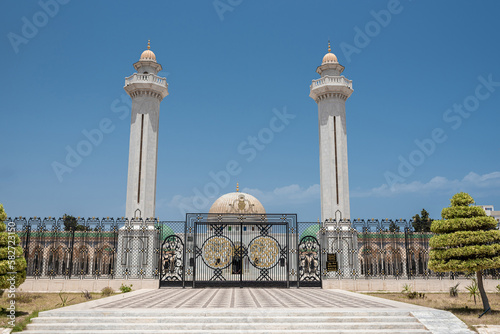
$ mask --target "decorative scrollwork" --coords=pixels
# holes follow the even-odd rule
[[[227,267],[231,264],[233,256],[234,248],[232,241],[228,238],[224,236],[213,236],[206,240],[202,247],[202,258],[206,265],[213,269],[222,269]]]
[[[301,281],[318,281],[321,279],[320,262],[320,247],[319,243],[315,237],[311,236],[307,236],[302,238],[299,244],[299,277]]]
[[[162,253],[162,281],[179,281],[182,279],[183,265],[183,253],[184,245],[182,239],[175,235],[171,235],[166,237],[162,245],[161,253]]]
[[[277,240],[269,236],[260,236],[253,239],[250,243],[248,249],[249,260],[254,267],[262,269],[266,269],[274,267],[278,263],[280,256],[280,249],[279,244]]]

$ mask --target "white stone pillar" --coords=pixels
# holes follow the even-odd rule
[[[324,56],[322,65],[317,68],[317,72],[322,78],[313,81],[310,87],[310,97],[314,99],[318,105],[320,156],[321,215],[323,221],[330,219],[341,220],[350,219],[347,146],[345,102],[352,92],[352,81],[340,75],[345,68],[338,63],[336,56],[331,51],[329,46],[329,52]]]
[[[131,125],[129,151],[128,179],[127,184],[126,215],[127,219],[138,218],[147,219],[155,216],[157,158],[160,102],[168,95],[168,85],[165,79],[156,75],[163,68],[156,61],[156,57],[150,49],[148,42],[148,49],[142,53],[140,60],[133,65],[138,72],[125,79],[125,90],[132,97]]]

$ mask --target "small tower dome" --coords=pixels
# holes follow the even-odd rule
[[[331,51],[330,40],[328,43],[328,53],[323,57],[322,64],[331,63],[338,63],[338,62],[337,58],[335,54],[331,53]]]
[[[144,51],[141,55],[140,60],[152,61],[156,62],[156,57],[154,53],[150,50],[150,40],[148,40],[148,45],[147,50]]]

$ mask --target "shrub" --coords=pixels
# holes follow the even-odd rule
[[[458,283],[454,286],[450,287],[449,291],[450,297],[458,297],[458,287],[460,283]]]
[[[86,300],[90,300],[92,299],[92,295],[90,294],[88,290],[84,290],[83,292],[82,290],[82,295]]]
[[[26,279],[26,268],[27,264],[24,255],[22,247],[20,245],[20,239],[18,235],[12,232],[9,225],[9,231],[7,231],[4,221],[8,218],[1,203],[0,206],[0,289],[9,289],[11,286],[11,281],[7,280],[14,278],[15,287],[19,287]]]
[[[75,299],[75,298],[68,300],[69,296],[65,295],[62,294],[62,290],[59,294],[59,297],[61,301],[61,303],[56,304],[56,307],[63,307],[68,306],[66,305]]]
[[[474,302],[476,305],[476,296],[479,296],[479,291],[476,279],[474,278],[473,277],[472,282],[470,285],[466,286],[466,288],[469,292],[469,298],[473,297],[474,298]]]
[[[104,287],[101,291],[102,295],[107,297],[108,296],[112,295],[114,292],[114,290],[108,286],[109,287]]]
[[[406,283],[403,287],[402,294],[406,295],[412,292],[412,290],[411,285],[407,284]]]
[[[118,289],[120,289],[122,293],[124,293],[132,291],[132,285],[133,287],[132,283],[130,286],[122,284],[121,284],[120,288]]]

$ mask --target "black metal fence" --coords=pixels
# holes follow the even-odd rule
[[[27,263],[27,276],[35,278],[76,278],[80,279],[119,278],[153,278],[165,281],[188,281],[193,279],[191,258],[195,259],[194,230],[197,215],[193,215],[188,221],[159,221],[155,219],[131,220],[124,218],[78,218],[75,224],[66,224],[63,218],[18,217],[8,219],[15,223]],[[281,248],[288,242],[286,249],[289,261],[287,272],[278,275],[289,275],[294,281],[299,277],[311,278],[321,271],[321,278],[454,278],[467,275],[463,273],[435,273],[428,269],[429,243],[432,233],[415,231],[411,220],[368,219],[362,220],[357,219],[352,221],[328,221],[323,224],[315,222],[301,222],[289,223],[287,230],[291,238],[277,242]],[[333,270],[327,266],[326,259],[334,253],[338,266]],[[484,272],[486,277],[500,278],[500,268]],[[242,223],[237,227],[250,229],[256,225]],[[278,260],[277,271],[282,267],[282,260]],[[236,243],[233,252],[238,257],[238,248]],[[238,270],[232,262],[229,270]],[[182,260],[178,246],[182,245]],[[241,239],[240,251],[245,250]],[[286,233],[283,229],[278,235]]]

